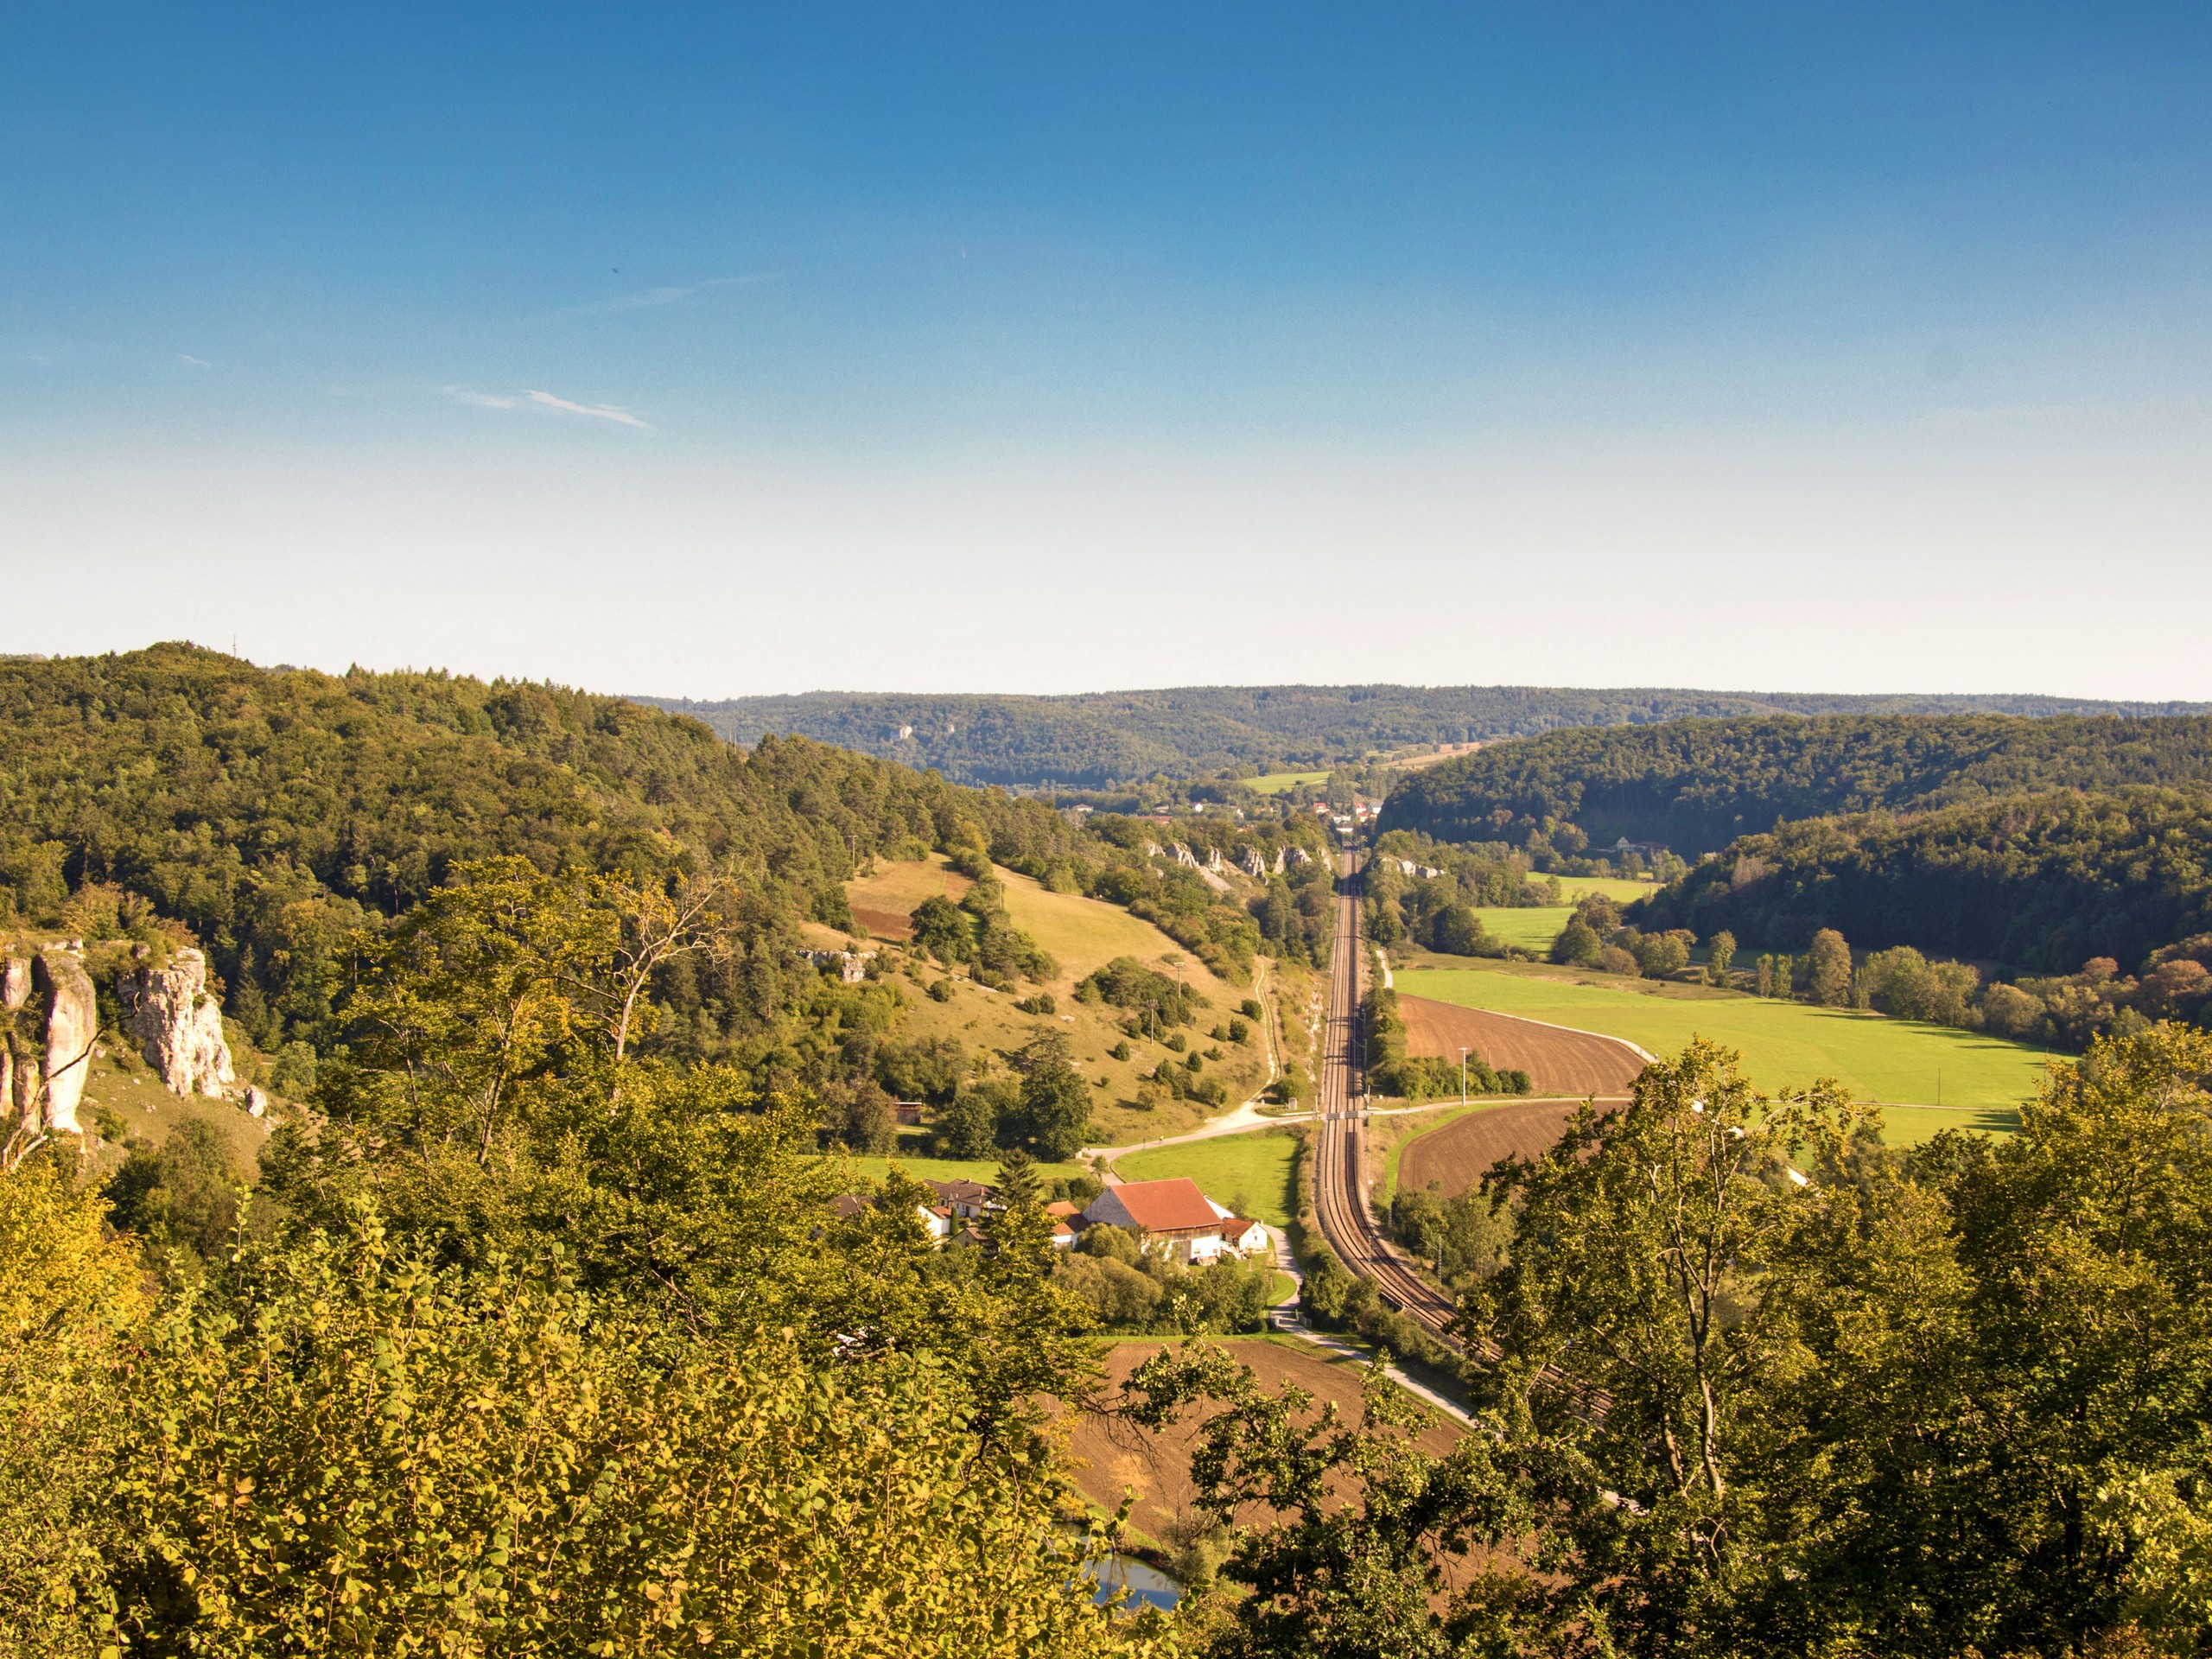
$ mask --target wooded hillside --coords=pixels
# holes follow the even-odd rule
[[[325,1041],[347,936],[401,915],[437,886],[454,861],[517,853],[546,871],[567,867],[644,877],[689,861],[741,878],[742,949],[728,968],[730,999],[766,1019],[785,1000],[780,977],[797,923],[870,855],[969,842],[1004,863],[1040,874],[1084,837],[1045,806],[956,788],[906,769],[804,740],[768,740],[743,753],[697,722],[616,699],[539,684],[412,673],[272,671],[188,645],[94,658],[0,661],[0,918],[54,916],[109,883],[196,931],[232,993],[226,1004],[261,1042]]]
[[[1639,689],[1594,690],[1524,687],[1290,686],[1200,687],[1064,696],[941,696],[827,692],[701,702],[644,697],[639,700],[701,718],[732,741],[749,745],[766,734],[795,734],[939,772],[952,782],[1095,789],[1157,777],[1194,778],[1247,767],[1262,772],[1355,761],[1372,752],[1521,736],[1566,728],[1635,726],[1697,717],[1999,712],[2023,716],[2108,713],[2134,715],[2204,713],[2203,705],[2106,703],[2039,696],[1855,696]]]
[[[1777,821],[1879,810],[1913,811],[2053,788],[2094,789],[2212,781],[2212,716],[2043,715],[1980,713],[1937,716],[1901,714],[1685,721],[1554,733],[1497,746],[1409,776],[1389,797],[1381,827],[1419,830],[1443,840],[1523,842],[1531,832],[1549,835],[1554,823],[1571,823],[1596,848],[1619,839],[1663,843],[1687,855],[1719,849],[1740,836],[1771,830]]]
[[[1746,945],[1798,950],[1820,928],[1835,928],[1860,949],[1901,945],[2026,971],[2070,972],[2092,957],[2109,957],[2130,970],[2157,949],[2212,931],[2212,791],[2144,788],[2093,793],[2059,791],[2006,797],[1909,817],[1878,813],[1809,818],[1741,839],[1637,908],[1636,918],[1647,928],[1688,927],[1702,937],[1726,929]]]

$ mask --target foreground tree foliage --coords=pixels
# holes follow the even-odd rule
[[[2202,1652],[2212,1630],[2212,1037],[2161,1026],[2057,1069],[2012,1141],[1948,1135],[1908,1160],[1882,1148],[1872,1115],[1827,1089],[1769,1101],[1745,1084],[1729,1052],[1701,1043],[1647,1071],[1630,1107],[1583,1114],[1552,1154],[1495,1173],[1491,1194],[1515,1218],[1508,1263],[1462,1298],[1481,1423],[1441,1462],[1411,1454],[1398,1415],[1371,1400],[1365,1423],[1347,1427],[1291,1394],[1268,1398],[1217,1354],[1160,1361],[1135,1379],[1139,1415],[1161,1422],[1204,1398],[1217,1401],[1196,1470],[1207,1510],[1228,1522],[1269,1504],[1283,1518],[1245,1531],[1223,1573],[1251,1590],[1213,1643],[1220,1655],[2035,1655]]]
[[[125,1352],[146,1311],[147,1298],[129,1244],[105,1235],[103,1203],[93,1195],[71,1191],[49,1158],[35,1158],[0,1179],[0,1653],[70,1656],[95,1654],[98,1614],[79,1606],[81,1592],[101,1580],[103,1547],[114,1537],[106,1491],[122,1431],[121,1380]]]
[[[1049,1221],[1032,1205],[996,1220],[988,1251],[933,1249],[906,1185],[840,1220],[830,1200],[861,1185],[817,1144],[810,1103],[755,1098],[741,1072],[638,1059],[624,1041],[650,1014],[622,992],[637,958],[620,893],[512,859],[467,865],[394,935],[360,941],[355,982],[338,1005],[350,1040],[324,1068],[326,1118],[315,1132],[280,1131],[229,1240],[149,1239],[143,1256],[102,1236],[101,1211],[49,1153],[0,1182],[0,1630],[22,1652],[143,1655],[1164,1652],[1158,1624],[1095,1608],[1080,1569],[1101,1545],[1059,1470],[1038,1396],[1080,1396],[1091,1373],[1083,1303],[1052,1285]]]
[[[773,1332],[725,1345],[673,1335],[654,1313],[582,1292],[557,1258],[439,1268],[421,1248],[396,1245],[365,1212],[343,1235],[320,1234],[289,1251],[248,1251],[157,1319],[130,1381],[135,1398],[118,1497],[127,1547],[111,1580],[127,1649],[250,1655],[328,1652],[634,1654],[678,1651],[1096,1652],[1118,1645],[1085,1600],[1067,1592],[1075,1548],[1061,1541],[1055,1481],[1015,1451],[977,1440],[957,1377],[931,1355],[825,1368],[793,1339]]]

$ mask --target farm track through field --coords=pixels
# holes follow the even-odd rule
[[[1573,1031],[1513,1016],[1429,1000],[1399,993],[1399,1011],[1406,1025],[1408,1053],[1458,1061],[1464,1047],[1497,1070],[1516,1069],[1528,1072],[1536,1093],[1625,1097],[1646,1062],[1629,1043],[1596,1033]]]

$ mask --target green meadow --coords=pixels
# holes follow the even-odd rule
[[[1554,906],[1516,907],[1479,907],[1477,912],[1487,931],[1510,946],[1536,953],[1547,952],[1573,913],[1573,903],[1590,892],[1601,893],[1622,906],[1657,891],[1653,882],[1616,878],[1561,877],[1559,883],[1567,904]]]
[[[1643,987],[1507,963],[1464,969],[1409,970],[1395,976],[1401,993],[1623,1038],[1661,1056],[1677,1051],[1696,1034],[1737,1049],[1754,1084],[1768,1091],[1804,1085],[1822,1076],[1834,1077],[1856,1097],[1901,1108],[1886,1113],[1891,1139],[1902,1144],[1923,1140],[1945,1125],[2001,1129],[2015,1125],[2014,1106],[2035,1094],[2050,1053],[1980,1033],[1857,1013],[1689,987]]]
[[[1247,786],[1262,794],[1276,794],[1325,784],[1331,774],[1326,771],[1276,772],[1262,775],[1246,780]]]
[[[1599,892],[1620,906],[1649,896],[1659,889],[1656,881],[1618,878],[1564,876],[1559,878],[1562,893],[1570,906],[1587,893]]]
[[[1571,906],[1522,907],[1478,907],[1476,912],[1486,931],[1509,946],[1535,953],[1546,953],[1573,913]]]

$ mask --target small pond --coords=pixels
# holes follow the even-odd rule
[[[1088,1572],[1099,1584],[1095,1599],[1103,1604],[1126,1586],[1128,1593],[1124,1605],[1133,1610],[1144,1605],[1170,1610],[1179,1602],[1182,1588],[1165,1573],[1138,1558],[1116,1554],[1107,1555]]]

